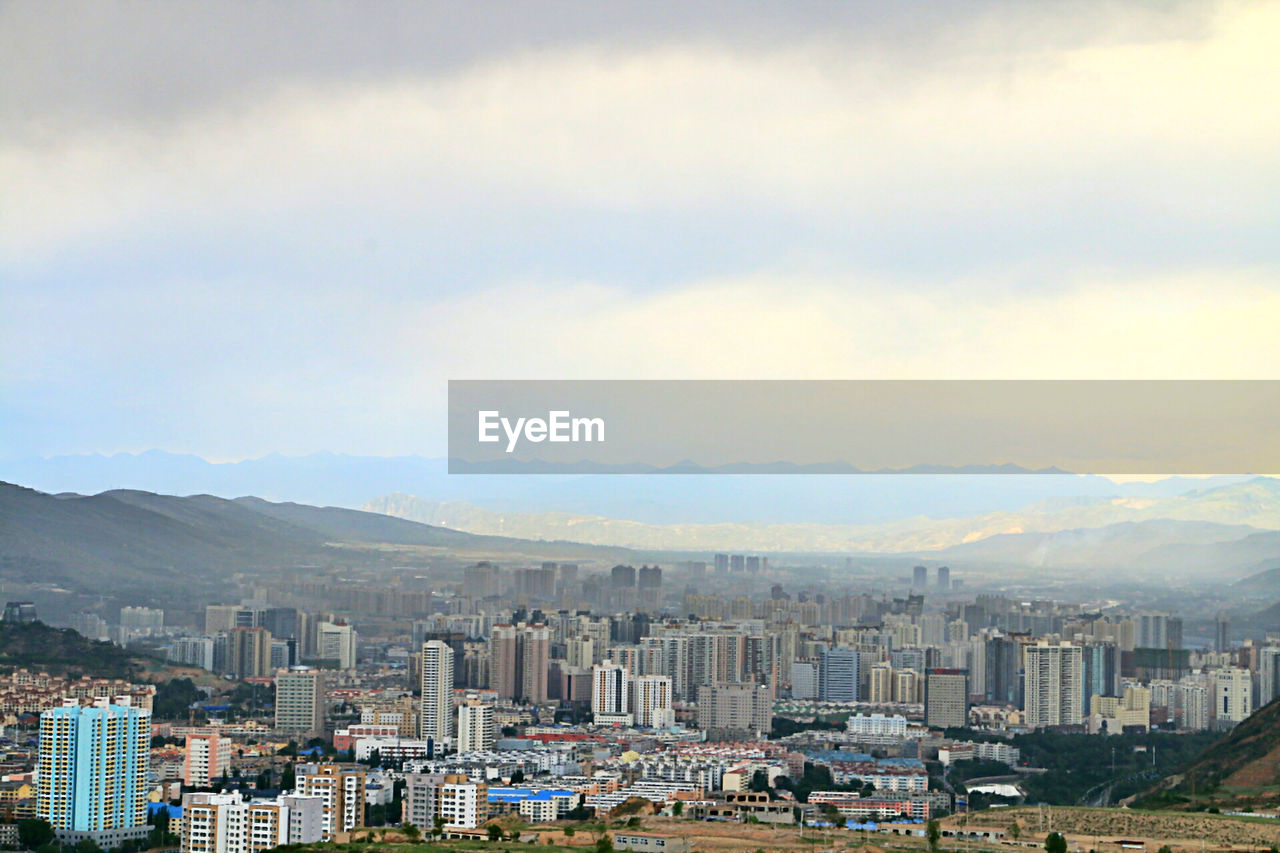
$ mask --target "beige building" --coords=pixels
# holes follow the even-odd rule
[[[276,673],[275,727],[279,732],[298,735],[307,738],[324,736],[324,701],[325,677],[322,671],[306,667],[294,667]]]

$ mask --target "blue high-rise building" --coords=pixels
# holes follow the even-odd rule
[[[130,706],[125,698],[114,705],[101,698],[88,707],[71,700],[63,706],[40,714],[39,776],[37,792],[37,816],[49,822],[60,840],[71,844],[88,837],[105,850],[120,846],[124,841],[147,836],[147,806],[151,712]]]

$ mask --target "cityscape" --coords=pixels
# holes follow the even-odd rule
[[[0,850],[24,853],[1037,853],[1280,853],[1280,1],[758,0],[0,0]]]

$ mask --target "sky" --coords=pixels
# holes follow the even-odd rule
[[[597,3],[66,3],[0,2],[0,458],[161,449],[223,460],[326,450],[363,455],[444,455],[446,380],[460,378],[1280,378],[1280,50],[1280,3]]]

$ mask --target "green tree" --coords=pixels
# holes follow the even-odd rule
[[[930,849],[933,851],[938,851],[939,842],[941,837],[941,831],[937,820],[930,820],[927,825],[926,831],[926,835]]]
[[[604,834],[596,841],[595,848],[596,853],[613,853],[614,846],[610,835]]]
[[[1159,849],[1158,853],[1172,853],[1172,849],[1169,845],[1164,845]]]
[[[1067,853],[1068,847],[1067,842],[1064,836],[1056,832],[1052,832],[1046,838],[1044,845],[1045,850],[1049,853]]]
[[[1008,831],[1009,835],[1015,840],[1019,838],[1021,833],[1021,829],[1019,824],[1016,820],[1009,826]]]
[[[83,838],[74,845],[73,850],[77,853],[103,853],[101,848],[92,838]]]
[[[410,842],[417,843],[421,838],[421,830],[415,825],[411,823],[407,823],[402,826],[402,830]]]
[[[52,841],[56,835],[49,822],[41,819],[23,819],[18,821],[18,828],[19,840],[25,850],[33,850]]]
[[[489,842],[495,842],[500,840],[502,833],[501,828],[496,824],[490,824],[487,828],[487,834]]]
[[[672,807],[672,812],[673,816],[678,817],[682,816],[683,810],[684,808],[683,801],[676,800]]]

